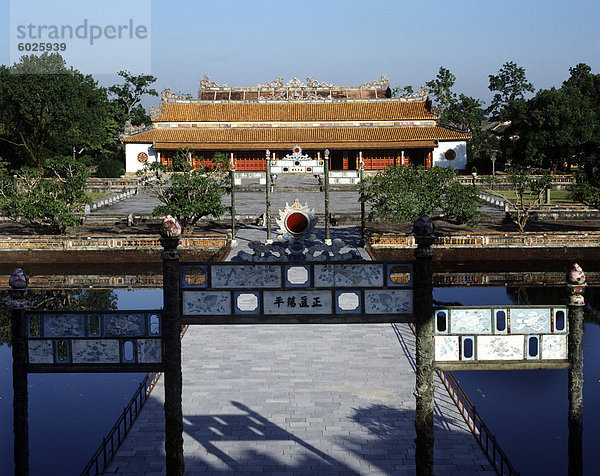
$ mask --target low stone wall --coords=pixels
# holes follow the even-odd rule
[[[0,240],[0,251],[22,251],[26,250],[45,251],[85,251],[124,250],[158,250],[162,249],[159,235],[125,235],[121,236],[109,235],[94,235],[90,236],[72,235],[1,235]],[[180,250],[195,249],[218,250],[228,245],[228,237],[223,234],[203,235],[191,235],[182,237],[179,246]]]
[[[600,247],[600,232],[569,232],[553,233],[543,232],[517,233],[462,234],[436,237],[432,248],[530,248],[575,247]],[[373,234],[368,237],[369,244],[374,248],[416,248],[415,236],[390,233]]]

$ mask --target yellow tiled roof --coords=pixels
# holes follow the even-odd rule
[[[387,121],[400,120],[433,120],[438,118],[427,110],[425,101],[393,101],[338,102],[308,102],[226,103],[168,103],[163,105],[161,115],[152,122],[266,122],[289,121],[366,121],[383,120]]]
[[[202,128],[187,129],[173,128],[155,129],[126,138],[122,142],[131,143],[156,143],[156,148],[171,149],[186,147],[197,150],[212,150],[217,149],[238,150],[271,148],[275,147],[288,148],[299,145],[305,148],[357,148],[435,147],[437,140],[467,140],[469,136],[440,127],[369,127],[363,128],[353,127],[343,128],[309,127],[307,128],[232,128],[224,129]]]

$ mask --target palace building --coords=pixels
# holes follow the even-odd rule
[[[295,78],[287,83],[281,79],[254,87],[230,87],[213,83],[206,77],[201,81],[197,99],[186,99],[164,89],[159,109],[151,108],[152,126],[143,130],[130,129],[122,140],[126,146],[126,171],[134,174],[147,161],[159,161],[169,164],[177,148],[189,148],[194,166],[209,165],[215,152],[225,153],[237,171],[263,171],[266,167],[266,151],[270,150],[270,159],[275,166],[278,160],[300,158],[321,161],[326,148],[330,155],[331,171],[356,171],[362,161],[367,172],[391,166],[418,164],[430,167],[434,165],[462,169],[466,168],[466,142],[471,137],[467,133],[440,126],[438,117],[432,111],[427,89],[402,98],[392,98],[388,79],[383,75],[381,80],[353,87],[340,87],[316,81],[310,78],[303,82]]]

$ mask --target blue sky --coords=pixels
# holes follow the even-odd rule
[[[239,86],[250,86],[271,81],[280,76],[286,79],[313,77],[318,80],[341,85],[357,85],[387,75],[393,87],[411,84],[417,88],[435,76],[440,66],[448,68],[457,78],[455,90],[489,102],[488,75],[495,74],[505,61],[514,61],[525,68],[529,79],[537,89],[560,85],[568,76],[568,69],[580,62],[588,63],[596,73],[600,72],[600,3],[596,0],[500,0],[360,1],[352,0],[224,1],[152,0],[151,5],[151,73],[157,77],[156,90],[167,88],[196,96],[199,79],[206,74],[215,82]],[[9,0],[0,0],[0,63],[9,64]],[[67,11],[72,0],[54,0],[47,5]],[[118,77],[98,74],[97,79],[103,84],[113,84]],[[154,98],[146,104],[157,103]],[[78,5],[90,0],[79,0]]]

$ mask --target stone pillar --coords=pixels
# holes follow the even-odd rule
[[[271,213],[271,190],[272,184],[271,171],[271,167],[270,152],[267,148],[266,153],[266,215],[265,219],[267,231],[267,243],[272,243],[272,239],[271,232],[272,234]]]
[[[330,218],[329,195],[329,151],[327,148],[324,153],[324,190],[325,212],[325,244],[330,245],[332,244],[330,233]]]
[[[433,422],[434,400],[434,349],[433,334],[434,328],[433,315],[432,246],[434,239],[434,233],[433,223],[428,215],[422,213],[414,223],[413,230],[417,244],[415,252],[414,285],[414,311],[416,319],[416,385],[414,394],[416,399],[415,427],[416,431],[416,448],[415,452],[416,474],[420,476],[432,475],[434,458],[434,437]]]
[[[585,302],[583,294],[586,286],[584,272],[578,264],[574,264],[567,274],[567,284],[570,294],[570,301],[568,307],[569,332],[568,341],[568,358],[570,365],[568,373],[568,397],[569,401],[568,420],[569,435],[568,440],[568,455],[569,461],[568,476],[583,476],[583,329]]]
[[[235,163],[233,159],[233,153],[230,164],[230,181],[231,203],[231,211],[230,209],[231,217],[231,246],[235,246],[237,244],[236,239],[236,222],[235,215],[236,217],[235,202]]]
[[[365,242],[366,220],[365,205],[364,201],[360,200],[361,226],[361,234],[363,245]],[[361,155],[359,165],[359,183],[362,184],[364,179],[364,163]]]
[[[165,401],[164,405],[165,421],[165,439],[166,469],[167,475],[183,475],[185,470],[185,464],[183,452],[183,423],[182,398],[181,341],[180,304],[180,268],[179,264],[180,254],[177,248],[181,231],[181,227],[173,217],[167,216],[161,226],[160,232],[163,249],[161,256],[163,261],[163,328],[164,350],[163,358],[164,370]]]
[[[29,304],[26,299],[29,280],[21,268],[16,268],[9,278],[10,294],[9,306],[11,310],[11,320],[13,371],[13,418],[15,476],[29,475],[29,443],[28,420],[28,384],[27,361],[27,323],[25,315],[25,310]]]

